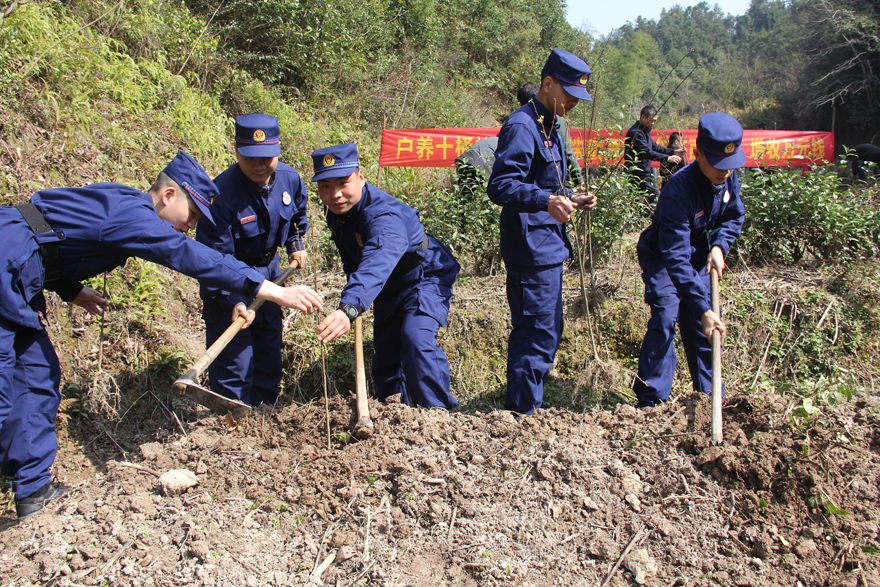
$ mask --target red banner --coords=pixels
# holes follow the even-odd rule
[[[498,135],[500,128],[447,128],[443,129],[387,129],[383,130],[379,165],[409,167],[446,167],[454,165],[454,160],[478,140]],[[746,167],[775,166],[823,165],[832,162],[834,151],[834,132],[745,130],[743,145],[747,159]],[[583,161],[585,145],[590,147],[590,167],[615,165],[622,157],[624,131],[597,130],[585,132],[581,129],[570,129],[571,142],[577,156]],[[697,130],[683,130],[682,133],[688,161],[692,159]],[[674,130],[658,129],[652,133],[656,142],[664,147],[668,142],[668,136]]]

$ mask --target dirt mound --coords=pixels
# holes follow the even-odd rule
[[[792,401],[736,396],[726,405],[724,446],[708,446],[710,401],[695,396],[654,409],[640,410],[622,404],[615,412],[543,410],[528,418],[501,412],[470,415],[371,403],[376,429],[373,439],[355,443],[343,432],[354,423],[350,406],[336,398],[330,409],[331,449],[327,448],[325,411],[317,405],[294,405],[277,412],[266,410],[231,427],[209,414],[193,411],[184,433],[162,430],[125,463],[109,461],[105,473],[79,484],[76,491],[18,527],[6,512],[0,570],[4,585],[190,584],[245,585],[599,585],[628,547],[626,560],[614,573],[609,584],[692,585],[874,585],[880,582],[876,549],[878,535],[877,398],[861,396],[826,411],[803,415]],[[198,484],[179,493],[159,483],[159,475],[182,468],[194,473]],[[64,481],[66,462],[58,462],[56,475]]]

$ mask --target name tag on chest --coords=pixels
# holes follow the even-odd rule
[[[256,215],[249,215],[251,216],[244,217],[239,220],[242,225],[256,221],[257,217]]]

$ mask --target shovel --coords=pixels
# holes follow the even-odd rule
[[[721,361],[721,334],[715,329],[712,333],[712,431],[712,445],[720,445],[723,439],[722,428],[722,398]],[[720,317],[720,305],[719,282],[717,270],[713,267],[710,271],[712,306],[712,311]]]
[[[210,409],[220,415],[230,414],[237,420],[253,411],[251,406],[234,399],[228,398],[213,392],[199,385],[198,380],[203,373],[244,326],[246,322],[243,316],[239,316],[229,327],[194,364],[190,366],[187,372],[173,383],[172,391],[179,396],[184,396]],[[283,284],[292,274],[299,264],[295,261],[273,282],[277,285]],[[256,299],[246,309],[255,311],[263,305],[264,300]]]

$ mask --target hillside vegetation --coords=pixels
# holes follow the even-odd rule
[[[337,141],[358,141],[369,178],[377,175],[378,130],[386,126],[483,126],[510,111],[512,90],[522,79],[535,79],[549,48],[562,45],[594,64],[595,111],[583,104],[570,118],[595,117],[595,126],[629,125],[633,112],[608,106],[658,102],[679,85],[667,108],[671,119],[692,120],[712,106],[746,118],[783,111],[791,85],[777,86],[763,77],[737,86],[734,75],[777,67],[767,51],[754,51],[755,70],[741,55],[766,43],[781,47],[810,32],[794,24],[831,6],[830,1],[784,3],[756,1],[745,16],[725,15],[705,4],[667,11],[656,21],[637,19],[605,40],[567,25],[562,3],[543,0],[515,4],[494,0],[479,3],[370,0],[352,8],[341,2],[233,1],[218,3],[141,0],[129,2],[8,2],[0,29],[0,193],[6,205],[24,201],[37,189],[112,180],[145,188],[178,148],[186,149],[214,173],[230,164],[233,116],[253,110],[278,115],[284,136],[282,158],[309,175],[311,150]],[[744,370],[756,370],[749,386],[781,380],[816,387],[842,383],[859,388],[872,381],[878,364],[861,359],[878,347],[876,256],[880,222],[875,191],[851,186],[833,165],[805,177],[787,172],[743,176],[748,222],[731,260],[737,270],[819,274],[795,300],[749,279],[758,291],[734,290],[730,312],[734,337],[749,336],[748,350],[731,358]],[[637,280],[623,288],[634,263],[631,236],[644,225],[637,202],[618,171],[611,170],[589,224],[583,216],[571,228],[580,256],[571,268],[590,273],[573,312],[583,317],[584,292],[599,320],[570,322],[574,348],[562,348],[559,370],[576,390],[585,386],[582,344],[589,329],[593,354],[620,363],[610,380],[586,376],[596,388],[577,401],[592,405],[626,396],[644,319]],[[496,208],[486,199],[464,198],[446,169],[383,169],[382,186],[420,210],[429,230],[449,244],[466,267],[462,281],[498,272]],[[145,331],[140,347],[151,351],[122,372],[136,380],[151,366],[168,364],[171,373],[196,350],[181,353],[179,341],[155,337],[155,323],[182,318],[195,329],[192,345],[199,346],[198,302],[189,281],[135,260],[107,281],[116,311],[108,332]],[[495,373],[486,380],[485,361],[503,371],[504,308],[499,327],[477,342],[467,318],[458,341],[451,326],[447,342],[458,373],[473,373],[477,378],[453,377],[457,395],[472,399],[499,392]],[[844,33],[829,25],[823,40],[850,38],[855,62],[870,70],[879,54],[870,40],[879,20],[872,4],[838,1],[835,19],[852,16]],[[287,382],[308,398],[324,387],[313,366],[322,358],[308,329],[303,326],[306,343],[289,349]],[[319,201],[313,195],[311,249],[321,271],[338,270],[335,252],[321,226]],[[796,59],[786,61],[791,84],[815,84],[819,61],[804,55],[813,66],[799,71]],[[875,76],[850,85],[846,104],[873,103]],[[92,377],[89,364],[77,363],[69,380],[78,390]],[[125,397],[95,402],[117,415],[130,407]],[[832,59],[825,81],[855,75]],[[350,363],[330,364],[331,378],[349,376]],[[739,87],[765,92],[761,100],[730,89]],[[487,355],[470,353],[470,345],[485,346]],[[169,286],[179,293],[168,300]]]

